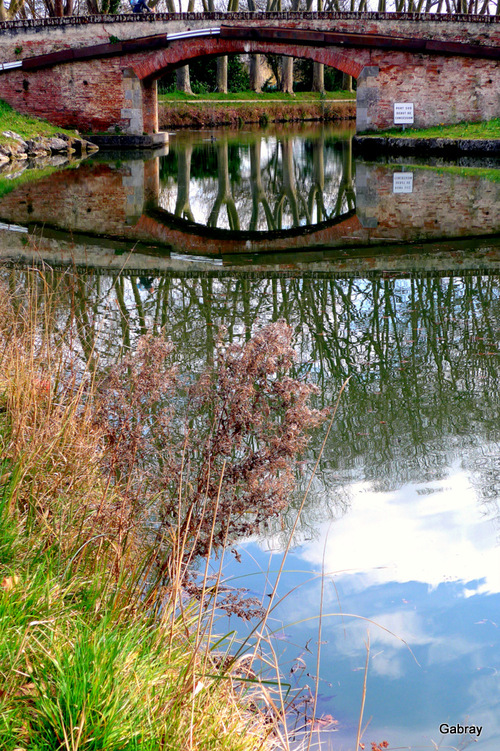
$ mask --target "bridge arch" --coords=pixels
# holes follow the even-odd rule
[[[130,67],[140,82],[143,101],[143,127],[145,132],[156,132],[158,128],[158,104],[156,83],[163,75],[171,70],[207,57],[217,57],[223,55],[250,54],[255,53],[263,54],[268,53],[307,59],[327,65],[350,75],[357,79],[369,60],[369,51],[361,49],[345,50],[341,48],[318,46],[299,40],[294,43],[289,43],[225,38],[217,36],[194,38],[171,42],[168,47],[153,52],[132,63]]]
[[[140,82],[143,102],[143,128],[146,133],[158,131],[158,103],[156,83],[163,75],[171,70],[203,58],[227,55],[259,53],[263,54],[268,53],[308,59],[331,66],[358,79],[369,58],[366,50],[344,50],[332,47],[328,48],[301,43],[289,44],[210,37],[189,39],[171,43],[167,48],[154,51],[141,59],[133,62],[130,67]]]
[[[206,57],[241,54],[266,53],[309,59],[337,69],[357,79],[369,59],[366,50],[344,50],[340,48],[317,46],[298,41],[294,44],[275,42],[263,42],[214,37],[210,37],[181,40],[171,43],[167,48],[155,51],[143,59],[132,64],[133,69],[138,78],[146,83],[160,78],[170,70]]]

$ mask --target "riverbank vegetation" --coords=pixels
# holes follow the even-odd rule
[[[240,347],[217,341],[215,363],[196,378],[187,378],[178,370],[170,345],[161,338],[144,337],[115,368],[97,360],[95,351],[84,352],[77,346],[77,318],[59,331],[54,278],[34,271],[28,290],[1,288],[0,441],[3,459],[0,476],[0,747],[6,751],[156,749],[248,751],[287,747],[285,714],[294,698],[283,684],[276,666],[264,651],[265,616],[261,618],[256,648],[249,641],[235,649],[233,635],[215,636],[218,607],[247,617],[270,612],[272,602],[252,602],[231,590],[224,599],[220,572],[211,579],[207,562],[212,551],[257,528],[262,520],[284,508],[294,483],[294,460],[307,446],[307,433],[326,417],[306,404],[314,388],[288,375],[294,357],[289,326],[281,322],[270,325]]]
[[[457,165],[442,165],[438,166],[430,165],[418,165],[412,164],[411,169],[427,171],[431,171],[437,174],[450,174],[465,178],[469,177],[470,178],[475,177],[488,180],[495,183],[500,183],[500,170],[496,168],[468,167],[465,167]]]
[[[177,91],[159,94],[159,120],[161,128],[200,128],[227,125],[238,127],[246,123],[265,125],[271,122],[294,122],[351,120],[355,118],[355,92],[339,90],[325,93],[302,91],[292,95],[281,92],[262,92],[242,91],[225,94],[213,92],[196,95]]]
[[[63,169],[72,169],[77,167],[79,163],[75,161],[56,166],[46,165],[44,162],[32,164],[26,169],[26,161],[14,161],[9,164],[6,169],[0,171],[0,199],[7,195],[18,187],[27,183],[33,183]]]
[[[403,130],[400,128],[394,128],[372,134],[381,137],[426,138],[467,139],[483,139],[487,140],[500,138],[500,118],[496,118],[489,121],[471,123],[467,122],[463,122],[452,125],[440,125],[423,129],[411,128],[406,128]]]
[[[312,121],[321,122],[348,121],[355,119],[355,104],[353,100],[333,101],[294,100],[290,98],[288,102],[276,101],[269,101],[261,105],[255,102],[189,102],[161,103],[158,112],[160,129],[192,128],[197,129],[218,126],[241,127],[245,124],[258,124],[262,127],[270,123],[308,122]]]

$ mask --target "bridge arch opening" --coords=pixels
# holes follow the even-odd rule
[[[236,86],[240,85],[240,70],[246,67],[248,76],[250,76],[250,55],[257,55],[265,60],[260,72],[262,86],[273,88],[280,83],[280,73],[277,69],[277,62],[283,57],[288,57],[303,63],[311,63],[316,62],[310,57],[287,56],[283,53],[271,55],[276,59],[269,62],[270,57],[259,53],[243,54],[234,52],[226,55],[213,55],[192,59],[181,64],[189,66],[191,85],[200,87],[204,93],[203,87],[209,86],[208,90],[213,91],[210,87],[215,86],[217,72],[214,66],[196,66],[196,63],[208,60],[218,60],[223,58],[236,59],[240,61],[239,65],[231,70],[231,65],[228,69],[228,79],[229,93],[250,90],[248,82],[241,88],[232,88],[236,77]],[[312,91],[317,91],[312,88],[313,70],[312,65],[294,67],[293,79],[294,93]],[[335,67],[324,64],[327,91],[338,91],[341,86],[340,79],[345,72]],[[153,78],[168,88],[176,85],[173,73],[182,65],[170,66]],[[341,74],[338,76],[327,77],[326,70]]]
[[[158,104],[157,83],[166,73],[199,60],[227,55],[258,54],[274,54],[309,60],[334,68],[357,79],[369,60],[364,50],[348,50],[337,47],[314,46],[298,41],[294,44],[255,40],[227,39],[214,36],[177,41],[138,60],[132,67],[141,84],[143,100],[143,126],[145,132],[158,132]]]

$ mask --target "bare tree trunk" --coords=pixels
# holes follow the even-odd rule
[[[282,72],[281,91],[292,94],[293,92],[293,57],[288,57],[282,56]],[[292,5],[291,10],[295,12],[299,9],[300,0],[292,0]],[[281,10],[281,0],[279,0],[279,10]]]
[[[342,73],[342,90],[348,91],[351,92],[353,91],[352,84],[352,76],[346,73]]]
[[[178,169],[177,182],[178,188],[176,204],[174,212],[176,216],[184,218],[194,222],[194,217],[190,205],[190,199],[189,195],[190,185],[191,160],[193,147],[192,144],[187,144],[185,149],[181,149],[178,153]]]
[[[8,8],[9,9],[5,8],[3,0],[0,0],[0,21],[5,21],[14,19],[18,13],[23,17],[25,17],[24,10],[24,0],[11,0]]]
[[[252,197],[252,211],[249,228],[252,232],[258,229],[259,205],[262,204],[266,218],[268,230],[275,229],[274,219],[262,184],[261,167],[261,141],[259,140],[250,145],[250,156],[251,170],[250,181]]]
[[[250,55],[250,67],[249,71],[250,87],[251,90],[259,94],[262,90],[262,87],[261,54]]]
[[[313,155],[313,184],[310,191],[308,199],[308,219],[309,223],[314,222],[319,223],[323,221],[325,217],[324,196],[325,175],[324,154],[324,134],[322,133],[321,137],[313,141],[312,145]],[[314,204],[316,204],[316,217],[314,217]]]
[[[282,157],[283,185],[275,211],[275,220],[277,229],[282,229],[283,211],[284,201],[287,197],[292,216],[293,226],[299,226],[300,222],[297,191],[294,168],[293,149],[292,140],[286,139],[281,142]]]
[[[189,94],[193,93],[191,89],[189,71],[189,67],[190,66],[186,65],[176,69],[176,87],[178,91]]]
[[[313,72],[312,91],[317,92],[324,93],[325,89],[324,82],[324,64],[315,62],[313,64]]]
[[[239,230],[239,220],[235,203],[231,190],[231,183],[229,173],[228,144],[227,141],[219,141],[217,145],[218,171],[218,191],[216,199],[209,216],[207,223],[209,227],[216,228],[221,208],[224,204],[226,207],[229,225],[231,230]]]
[[[314,62],[313,65],[313,72],[312,91],[317,92],[324,93],[325,89],[324,80],[324,65],[320,63]],[[323,0],[317,0],[317,11],[322,13],[323,9]],[[311,7],[312,5],[312,0],[311,1]]]
[[[217,57],[217,79],[216,84],[218,93],[227,94],[228,92],[228,59],[227,55]]]
[[[293,94],[293,57],[286,56],[282,56],[281,61],[282,68],[281,83],[280,90],[286,93]]]
[[[249,81],[250,89],[256,93],[260,93],[262,89],[261,60],[260,54],[250,55]],[[256,12],[257,8],[255,0],[247,0],[248,8],[249,12]]]

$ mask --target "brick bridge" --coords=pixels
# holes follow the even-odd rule
[[[158,131],[156,80],[168,70],[205,56],[248,53],[272,53],[307,58],[339,69],[357,78],[357,130],[375,130],[392,126],[395,102],[413,103],[416,127],[500,117],[500,16],[373,13],[220,13],[169,14],[97,16],[0,23],[0,97],[22,112],[44,117],[55,124],[92,132],[115,131],[135,135],[152,134]]]

